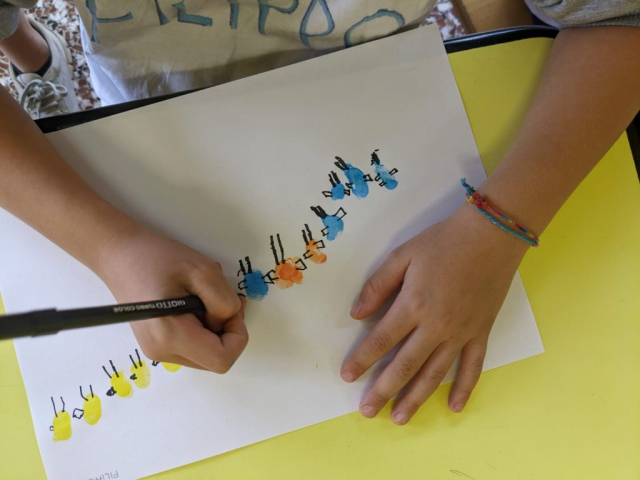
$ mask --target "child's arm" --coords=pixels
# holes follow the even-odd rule
[[[461,411],[480,377],[489,332],[528,244],[500,230],[465,203],[451,217],[431,227],[394,251],[363,288],[359,302],[351,313],[356,320],[368,317],[400,286],[400,293],[388,312],[343,366],[341,375],[347,382],[357,378],[405,338],[405,342],[362,400],[360,407],[365,416],[372,417],[402,389],[406,389],[392,410],[392,419],[399,424],[405,424],[436,389],[457,355],[462,353],[458,377],[449,397],[449,406],[454,411]],[[640,27],[591,27],[562,31],[555,40],[551,56],[536,96],[517,137],[499,166],[478,191],[491,203],[534,233],[540,234],[569,196],[629,124],[640,108]]]
[[[97,195],[64,161],[22,109],[18,106],[4,89],[0,87],[0,206],[23,220],[86,265],[102,278],[119,301],[140,301],[180,296],[189,293],[198,294],[207,307],[207,330],[193,315],[136,322],[132,326],[142,349],[149,358],[225,373],[246,346],[247,338],[241,301],[226,281],[218,264],[186,246],[145,229]],[[211,332],[222,328],[220,337]]]

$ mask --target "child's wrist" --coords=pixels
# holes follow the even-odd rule
[[[105,283],[108,283],[108,279],[112,276],[111,272],[114,262],[114,258],[121,250],[123,244],[137,232],[143,230],[142,226],[123,214],[109,220],[109,234],[104,237],[104,241],[97,247],[95,259],[93,263],[90,267]]]
[[[520,260],[529,249],[530,245],[517,237],[499,228],[478,212],[474,205],[465,202],[452,214],[451,219],[458,225],[458,229],[470,238],[477,244],[480,251],[486,251],[490,250],[501,256],[507,256],[511,258],[516,258]]]

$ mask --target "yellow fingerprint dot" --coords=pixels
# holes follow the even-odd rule
[[[150,384],[150,373],[148,367],[146,363],[140,360],[140,363],[136,365],[132,365],[131,370],[131,374],[135,376],[134,382],[137,387],[142,389],[147,388]]]
[[[125,376],[123,372],[117,372],[112,375],[110,381],[113,388],[118,396],[125,398],[131,397],[133,393],[132,387],[129,381]]]
[[[69,413],[66,411],[61,411],[53,420],[53,441],[62,441],[67,440],[72,436],[71,419]]]
[[[101,406],[101,402],[100,398],[96,395],[90,396],[84,401],[83,406],[84,413],[83,417],[86,422],[90,425],[94,425],[100,420],[102,412]]]
[[[161,362],[165,369],[169,371],[170,372],[175,372],[179,370],[182,366],[178,364],[176,364],[165,362]]]

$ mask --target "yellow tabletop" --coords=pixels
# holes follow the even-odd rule
[[[547,353],[485,373],[464,413],[457,415],[448,412],[446,400],[450,385],[443,385],[407,427],[395,427],[389,420],[389,407],[373,420],[366,420],[356,413],[155,476],[156,480],[210,479],[436,479],[514,480],[519,479],[594,479],[638,480],[640,476],[640,294],[640,189],[627,138],[624,134],[568,201],[541,238],[541,248],[529,251],[520,269]],[[523,118],[538,83],[553,39],[530,39],[456,53],[449,56],[485,167],[489,173],[499,162]],[[11,342],[0,342],[0,480],[45,479],[30,416],[26,393]],[[153,438],[142,448],[153,448]],[[287,409],[287,398],[282,399],[282,408]]]

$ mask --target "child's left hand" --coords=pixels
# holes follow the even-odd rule
[[[360,403],[360,411],[366,417],[374,417],[401,389],[405,389],[390,414],[395,424],[404,425],[438,387],[459,353],[462,353],[460,367],[455,384],[449,396],[449,408],[455,412],[461,412],[480,376],[490,330],[505,298],[519,264],[528,247],[526,243],[494,226],[466,203],[450,217],[430,227],[392,252],[381,266],[366,283],[352,312],[352,317],[361,320],[371,316],[400,287],[400,292],[387,313],[343,365],[340,376],[346,381],[354,381],[396,346],[400,345],[391,362],[380,375]]]

